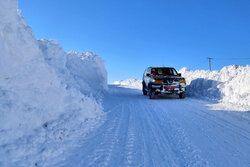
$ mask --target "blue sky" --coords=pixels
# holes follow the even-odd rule
[[[250,59],[236,59],[230,60],[230,58],[250,58],[250,0],[211,0],[207,1],[203,0],[122,0],[29,0],[19,0],[19,6],[37,38],[57,39],[62,46],[67,52],[71,50],[82,52],[91,51],[101,56],[104,60],[108,72],[109,82],[131,78],[141,78],[144,70],[147,66],[173,66],[178,70],[183,67],[187,67],[193,69],[208,69],[208,64],[207,57],[212,57],[217,58],[212,61],[212,69],[218,70],[227,65],[234,64],[245,65],[250,63]]]

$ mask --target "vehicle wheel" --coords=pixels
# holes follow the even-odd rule
[[[183,92],[179,94],[179,98],[182,99],[184,99],[186,95],[185,92]]]
[[[149,91],[149,99],[153,99],[155,95],[152,91]]]
[[[143,90],[143,95],[147,95],[147,91],[145,89],[145,85],[143,83],[143,88],[142,92]]]

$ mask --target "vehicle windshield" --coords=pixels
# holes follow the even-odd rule
[[[176,76],[178,75],[177,71],[173,68],[152,68],[151,71],[151,75],[154,76]]]

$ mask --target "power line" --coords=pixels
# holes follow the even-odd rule
[[[207,61],[208,60],[205,60],[201,61],[195,64],[196,65],[190,65],[192,66],[188,65],[190,66],[186,66],[191,69],[193,69],[197,68],[202,64],[206,63]]]
[[[250,60],[250,58],[215,58],[213,59],[222,60]]]

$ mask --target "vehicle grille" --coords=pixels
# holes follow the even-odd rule
[[[179,82],[177,80],[170,78],[171,79],[167,78],[169,79],[164,79],[162,80],[163,84],[172,84],[174,82]]]

